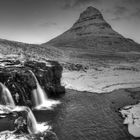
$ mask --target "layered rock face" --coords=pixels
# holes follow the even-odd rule
[[[6,60],[2,60],[0,63],[0,82],[6,85],[10,91],[15,101],[16,105],[21,105],[32,106],[31,96],[32,90],[37,88],[36,81],[34,77],[30,71],[32,71],[35,75],[38,81],[42,88],[46,91],[47,95],[52,97],[56,97],[65,92],[65,90],[63,86],[61,86],[60,79],[61,81],[62,67],[57,62],[53,61],[47,61],[46,63],[34,61],[31,61],[21,62],[17,60],[16,61]]]
[[[118,52],[126,52],[135,51],[140,52],[140,45],[133,41],[134,40],[124,38],[124,37],[112,29],[112,27],[107,23],[103,17],[103,16],[99,10],[93,7],[88,7],[80,16],[79,18],[69,30],[65,32],[61,35],[44,44],[41,44],[44,46],[49,44],[63,50],[68,53],[69,53],[70,59],[74,60],[74,59],[78,60],[87,59],[94,59],[103,56],[108,56],[108,60],[112,56]]]

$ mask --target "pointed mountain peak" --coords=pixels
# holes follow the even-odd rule
[[[80,35],[84,36],[87,35],[85,36],[89,35],[88,36],[92,34],[101,34],[99,35],[105,34],[109,32],[114,32],[109,24],[105,21],[101,12],[97,9],[91,6],[89,7],[87,7],[87,9],[81,13],[79,18],[74,24],[71,29],[73,31],[79,36]]]
[[[97,9],[91,6],[89,7],[87,7],[87,9],[81,13],[78,21],[81,22],[79,21],[83,21],[87,19],[98,19],[103,20],[103,17],[100,11]]]
[[[103,17],[100,11],[97,9],[91,6],[90,7],[86,7],[88,8],[80,14],[80,19],[86,18],[89,17],[94,17],[98,18],[103,19]]]

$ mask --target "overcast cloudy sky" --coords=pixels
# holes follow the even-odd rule
[[[43,43],[51,39],[69,29],[77,19],[82,11],[86,9],[87,6],[92,6],[97,8],[101,10],[106,20],[111,24],[114,29],[126,37],[131,38],[140,43],[140,0],[0,0],[0,38],[25,42],[32,43]]]

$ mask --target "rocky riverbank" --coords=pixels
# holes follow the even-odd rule
[[[62,70],[63,70],[59,63],[55,61],[38,62],[36,61],[27,61],[23,62],[16,60],[1,60],[0,63],[0,82],[4,84],[10,91],[17,106],[18,105],[25,105],[31,107],[32,105],[31,96],[32,90],[37,88],[36,82],[34,77],[31,72],[32,71],[33,72],[42,88],[44,89],[47,94],[48,97],[57,97],[61,95],[65,92],[65,90],[63,86],[61,86],[61,80]]]
[[[23,61],[15,59],[1,59],[0,62],[0,125],[3,126],[0,131],[4,131],[0,133],[0,139],[7,140],[13,139],[22,140],[22,139],[29,140],[49,140],[49,139],[53,140],[57,140],[57,136],[51,131],[51,127],[46,121],[42,122],[37,122],[37,121],[31,109],[37,109],[37,108],[46,110],[47,109],[52,109],[51,107],[61,102],[55,100],[54,98],[58,97],[65,93],[65,88],[61,84],[62,71],[63,69],[59,63],[55,61],[47,61],[43,62],[33,61]]]

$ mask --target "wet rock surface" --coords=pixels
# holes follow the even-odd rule
[[[61,95],[61,94],[65,92],[65,90],[63,86],[61,86],[60,79],[61,81],[62,68],[59,64],[58,62],[53,61],[39,62],[35,61],[31,61],[21,62],[17,60],[16,61],[12,60],[1,60],[0,63],[0,82],[7,86],[11,93],[13,97],[16,104],[17,105],[23,105],[31,107],[32,106],[31,95],[33,89],[36,89],[36,82],[34,77],[30,71],[32,71],[38,79],[39,83],[45,91],[46,92],[48,97],[57,97]]]

